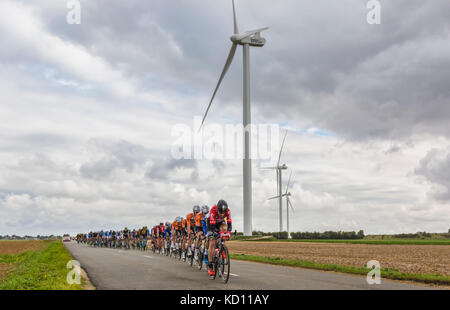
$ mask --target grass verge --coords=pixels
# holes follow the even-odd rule
[[[243,254],[230,254],[230,257],[237,260],[250,261],[269,264],[287,266],[298,267],[321,270],[363,275],[367,275],[369,269],[361,267],[343,266],[345,265],[319,263],[308,261],[284,259],[276,257],[276,258],[258,256]],[[399,270],[383,268],[381,270],[381,277],[384,278],[396,280],[401,280],[414,281],[424,283],[446,285],[450,285],[450,277],[441,275],[427,274],[408,274],[397,271]]]
[[[359,239],[301,239],[287,239],[265,238],[259,238],[251,237],[247,238],[233,239],[233,241],[258,241],[262,242],[266,241],[270,242],[274,241],[283,242],[299,242],[322,243],[335,243],[358,244],[363,244],[398,245],[450,245],[450,240],[446,239],[440,240],[424,239],[406,239],[408,240],[400,239],[377,240]]]
[[[66,250],[61,241],[51,241],[46,248],[38,251],[29,251],[14,255],[0,255],[0,263],[9,264],[14,265],[14,269],[9,273],[7,278],[0,284],[0,290],[77,290],[82,289],[83,282],[79,285],[75,284],[71,285],[67,283],[66,278],[69,271],[66,267],[67,262],[73,259],[69,252]]]

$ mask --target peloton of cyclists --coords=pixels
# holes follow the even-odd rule
[[[77,235],[77,242],[83,242],[95,247],[107,247],[118,248],[147,250],[148,237],[153,248],[161,253],[168,251],[181,250],[181,258],[186,259],[186,249],[189,249],[188,255],[194,255],[194,259],[198,260],[199,251],[202,241],[206,239],[203,255],[203,259],[208,268],[208,274],[214,277],[213,258],[217,238],[229,239],[231,235],[232,225],[231,212],[225,200],[219,200],[217,204],[210,209],[205,204],[201,207],[196,205],[192,208],[192,212],[187,214],[186,218],[178,216],[171,222],[161,222],[157,225],[153,226],[149,231],[146,226],[130,231],[126,226],[123,230],[97,231]],[[167,246],[170,242],[170,248]],[[191,251],[193,247],[194,252]]]

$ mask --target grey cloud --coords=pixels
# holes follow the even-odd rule
[[[97,179],[103,179],[111,175],[115,168],[119,166],[120,162],[117,159],[105,157],[95,162],[91,162],[83,164],[80,168],[80,172],[82,176],[86,178]]]
[[[130,142],[122,140],[116,141],[93,139],[91,139],[88,145],[94,151],[97,153],[101,152],[105,156],[101,159],[86,163],[81,166],[80,169],[81,174],[86,177],[107,177],[115,168],[122,168],[131,173],[137,166],[143,166],[149,159],[149,151],[141,145],[134,144]]]
[[[439,200],[446,201],[450,201],[450,148],[445,149],[434,149],[430,150],[424,158],[420,162],[419,167],[414,170],[416,174],[423,177],[434,186],[430,195]]]
[[[156,160],[154,165],[146,171],[146,177],[152,179],[169,180],[170,176],[174,175],[176,170],[181,168],[182,169],[186,169],[191,170],[191,173],[189,181],[193,181],[197,180],[199,175],[198,168],[198,164],[197,160],[191,159],[181,159],[179,160],[173,159],[169,160]]]
[[[450,73],[449,19],[450,3],[446,0],[427,2],[416,0],[401,0],[382,3],[382,25],[367,25],[365,2],[311,1],[286,0],[277,2],[265,0],[256,2],[238,1],[237,6],[240,29],[252,28],[267,24],[272,28],[263,34],[269,41],[263,49],[252,49],[252,97],[255,112],[261,119],[275,122],[288,121],[302,127],[312,125],[336,132],[351,139],[403,139],[417,132],[439,133],[450,136],[450,106],[448,102]],[[171,104],[191,114],[202,114],[215,84],[230,46],[228,39],[232,29],[231,6],[227,0],[219,3],[203,0],[181,0],[176,2],[131,0],[123,3],[102,1],[82,1],[84,20],[79,27],[68,26],[63,17],[68,9],[62,6],[40,11],[52,32],[63,38],[83,45],[91,52],[103,58],[114,67],[118,68],[143,89],[160,90],[192,99],[188,107],[176,101]],[[230,117],[240,118],[241,86],[241,55],[237,53],[236,59],[217,97],[217,103],[211,110],[212,117],[217,116],[226,103]],[[193,99],[197,97],[205,98],[205,103]]]

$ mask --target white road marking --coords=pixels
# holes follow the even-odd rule
[[[232,276],[240,277],[239,276],[239,275],[231,273],[229,274]]]
[[[149,258],[153,258],[150,256],[143,255],[143,256]]]

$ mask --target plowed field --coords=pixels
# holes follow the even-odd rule
[[[264,242],[230,241],[227,244],[231,253],[236,254],[244,254],[268,257],[278,257],[286,259],[292,259],[332,264],[336,264],[359,267],[365,267],[366,263],[371,260],[378,260],[382,268],[390,268],[395,269],[401,272],[413,274],[436,274],[450,276],[450,245],[378,245],[356,244],[322,243],[282,242]]]

